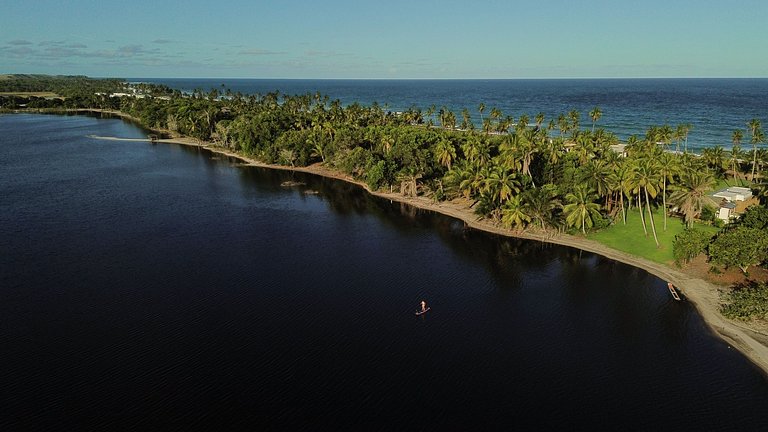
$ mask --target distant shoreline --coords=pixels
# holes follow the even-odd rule
[[[679,270],[610,248],[593,240],[560,233],[538,233],[530,231],[515,231],[502,228],[486,219],[480,220],[465,202],[458,201],[446,202],[436,202],[426,197],[408,197],[398,193],[389,193],[370,190],[367,185],[347,175],[325,167],[319,163],[305,167],[291,167],[264,163],[243,155],[216,146],[210,142],[202,142],[188,137],[179,136],[170,138],[159,138],[153,142],[184,145],[204,148],[214,153],[238,159],[250,166],[287,171],[301,172],[344,181],[361,187],[371,195],[406,204],[425,210],[432,211],[461,220],[469,227],[502,236],[539,241],[571,247],[603,256],[644,270],[665,281],[670,282],[692,302],[701,316],[712,331],[741,352],[768,377],[768,335],[759,334],[748,328],[725,318],[719,312],[720,303],[717,286],[702,279],[691,276]],[[81,113],[106,114],[128,120],[148,130],[167,136],[173,135],[170,131],[152,129],[142,125],[139,119],[118,111],[97,109],[71,109],[45,112],[50,113]],[[95,139],[124,140],[116,137],[93,137]],[[143,141],[150,142],[146,139],[123,139],[130,141]],[[18,112],[37,112],[36,110]]]

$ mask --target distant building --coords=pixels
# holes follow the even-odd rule
[[[720,206],[717,216],[717,218],[725,222],[730,222],[732,218],[736,217],[735,211],[736,207],[737,207],[735,203],[728,201],[724,199]]]
[[[716,199],[720,199],[717,218],[727,223],[739,217],[745,211],[747,207],[756,203],[756,199],[753,197],[751,189],[744,187],[729,187],[713,193],[712,198]]]
[[[728,202],[745,201],[752,197],[752,193],[749,188],[739,187],[731,187],[717,192],[712,196],[715,198],[721,198],[727,200]]]

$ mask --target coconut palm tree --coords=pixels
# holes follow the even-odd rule
[[[493,127],[493,123],[491,118],[487,118],[482,121],[482,127],[483,131],[486,135],[490,134],[491,131]]]
[[[471,120],[471,116],[469,111],[467,108],[463,108],[461,112],[462,119],[461,128],[462,129],[466,130],[470,130],[474,129],[474,125]]]
[[[658,156],[657,160],[660,171],[662,182],[662,192],[664,224],[663,229],[665,232],[667,228],[667,184],[672,181],[679,172],[679,164],[676,156],[667,152],[663,152]]]
[[[515,129],[516,133],[522,133],[526,131],[528,126],[529,119],[528,115],[524,114],[519,117],[517,124],[515,125]]]
[[[553,211],[561,207],[561,202],[558,196],[557,187],[552,184],[547,184],[539,188],[531,189],[526,190],[522,195],[527,213],[542,229],[546,229],[548,225],[553,224]]]
[[[558,117],[557,122],[557,124],[560,134],[561,137],[566,133],[569,131],[570,127],[569,121],[565,115],[561,113]]]
[[[744,156],[744,153],[741,149],[740,145],[735,140],[732,148],[728,155],[728,159],[732,172],[733,178],[735,181],[740,173],[740,166],[741,160]]]
[[[594,202],[596,196],[593,190],[584,185],[578,185],[573,191],[567,194],[565,198],[568,203],[563,208],[566,224],[572,227],[580,226],[584,235],[586,235],[586,227],[590,227],[594,226],[594,221],[601,217],[599,210],[601,206]]]
[[[595,106],[589,113],[589,115],[592,120],[592,131],[594,134],[596,122],[601,118],[602,114],[602,113],[601,109],[597,106]]]
[[[490,112],[489,114],[489,118],[494,121],[496,121],[502,117],[502,113],[500,109],[496,107],[493,107]]]
[[[622,214],[623,225],[626,225],[626,209],[624,203],[625,194],[629,198],[629,190],[627,186],[630,172],[631,172],[631,167],[629,163],[624,162],[617,165],[612,173],[608,176],[608,186],[612,193],[618,196],[619,204]]]
[[[705,162],[709,168],[713,170],[715,174],[719,177],[724,173],[724,170],[727,166],[726,161],[726,157],[724,149],[719,145],[709,148],[705,148],[702,152],[702,157]]]
[[[685,171],[681,176],[680,183],[675,190],[670,196],[670,201],[683,213],[685,222],[688,227],[692,226],[694,219],[700,215],[702,210],[710,200],[706,196],[706,192],[710,191],[716,182],[714,178],[708,171]]]
[[[590,131],[575,131],[574,139],[575,145],[572,150],[577,156],[579,164],[584,165],[591,159],[595,157],[595,150]]]
[[[575,131],[579,129],[580,123],[580,119],[581,115],[579,111],[577,110],[572,110],[568,113],[568,117],[570,121],[571,130]]]
[[[688,150],[687,146],[688,140],[688,136],[690,132],[694,125],[688,123],[678,125],[674,135],[676,139],[684,141],[684,151],[686,154]],[[677,150],[679,151],[679,141]]]
[[[755,182],[755,175],[757,160],[757,145],[762,142],[764,142],[764,137],[762,129],[760,120],[756,118],[751,119],[747,124],[751,137],[750,142],[753,147],[753,152],[752,171],[751,178],[752,182]]]
[[[531,220],[531,216],[526,213],[526,209],[521,197],[521,195],[515,195],[505,202],[501,210],[501,220],[503,225],[509,228],[514,228],[523,229]]]
[[[630,187],[633,193],[640,196],[641,192],[645,198],[645,202],[656,247],[660,246],[656,232],[650,201],[651,197],[655,198],[658,193],[658,187],[661,182],[660,170],[654,160],[650,158],[640,158],[634,162],[629,182]],[[640,206],[640,213],[642,219],[642,201],[640,198],[638,202]]]
[[[493,203],[498,206],[502,205],[513,196],[519,193],[521,185],[517,177],[516,173],[512,170],[502,166],[496,165],[491,169],[489,174],[485,179],[483,186],[482,192],[488,195]]]
[[[667,149],[672,140],[674,134],[671,127],[666,124],[661,126],[652,128],[649,130],[649,134],[652,138],[654,143],[661,143]]]
[[[481,188],[483,184],[485,176],[485,171],[479,165],[471,164],[465,161],[461,161],[458,164],[453,166],[451,170],[448,171],[444,177],[444,181],[446,185],[451,191],[468,199],[474,196]]]
[[[450,171],[452,163],[456,158],[456,150],[452,142],[446,138],[442,138],[435,144],[434,153],[435,158],[437,162],[444,166]]]
[[[605,198],[606,209],[610,198],[609,191],[609,176],[612,171],[610,166],[602,159],[591,159],[581,166],[577,175],[577,181],[586,185],[596,193],[599,198]]]
[[[740,145],[742,141],[743,137],[743,131],[739,129],[735,129],[732,134],[731,139],[733,144],[736,145]]]

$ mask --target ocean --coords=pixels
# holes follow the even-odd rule
[[[743,148],[750,146],[745,124],[754,117],[768,123],[768,79],[552,79],[530,80],[325,80],[132,78],[128,81],[154,82],[184,91],[219,89],[227,88],[234,92],[263,94],[274,91],[289,95],[319,92],[345,104],[356,102],[368,105],[375,102],[391,111],[402,111],[414,106],[425,110],[433,105],[450,109],[461,119],[460,112],[465,108],[470,111],[476,124],[481,124],[478,105],[485,104],[484,118],[495,107],[516,119],[525,113],[532,120],[537,113],[544,113],[548,121],[572,110],[580,111],[582,128],[592,128],[588,112],[598,105],[603,113],[597,125],[615,133],[622,141],[634,134],[642,137],[651,126],[668,124],[674,128],[680,124],[692,124],[688,141],[688,151],[699,152],[704,148],[720,145],[729,150],[734,129],[744,130]]]

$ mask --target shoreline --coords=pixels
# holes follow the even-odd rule
[[[317,164],[305,167],[291,167],[264,163],[248,157],[216,146],[209,142],[198,143],[192,138],[182,137],[180,138],[159,139],[155,142],[192,146],[205,148],[213,153],[239,159],[249,166],[306,173],[347,182],[359,186],[371,195],[397,202],[404,203],[423,210],[432,211],[461,220],[469,227],[498,235],[550,243],[570,247],[603,256],[644,270],[661,279],[672,283],[692,303],[707,325],[713,333],[741,352],[768,378],[768,346],[760,342],[752,333],[762,335],[753,330],[728,320],[720,314],[718,288],[715,284],[685,273],[679,270],[610,248],[595,241],[566,234],[540,235],[533,233],[508,230],[494,224],[485,219],[479,221],[473,211],[453,202],[436,203],[430,199],[422,197],[409,197],[396,193],[372,191],[365,184],[346,175]]]
[[[301,172],[343,181],[359,186],[371,195],[397,202],[404,203],[423,210],[432,211],[461,220],[469,227],[498,235],[537,241],[566,246],[596,254],[642,269],[655,276],[674,285],[693,305],[713,333],[738,350],[757,367],[768,379],[768,336],[725,318],[719,312],[720,303],[717,285],[674,268],[610,248],[593,240],[560,233],[537,234],[533,232],[517,231],[502,228],[486,219],[478,220],[477,216],[468,206],[453,202],[437,202],[425,197],[410,197],[395,193],[372,191],[363,183],[343,173],[327,168],[319,163],[305,167],[296,167],[268,164],[217,146],[210,142],[202,142],[191,137],[178,136],[170,138],[161,138],[153,141],[160,143],[184,145],[204,148],[214,153],[242,160],[245,165],[277,170]],[[97,109],[61,110],[63,111],[112,115],[135,123],[144,129],[170,136],[175,135],[169,131],[152,129],[142,125],[139,119],[118,111]],[[124,140],[116,137],[94,137],[96,139]],[[125,140],[151,142],[147,139],[127,139]]]

